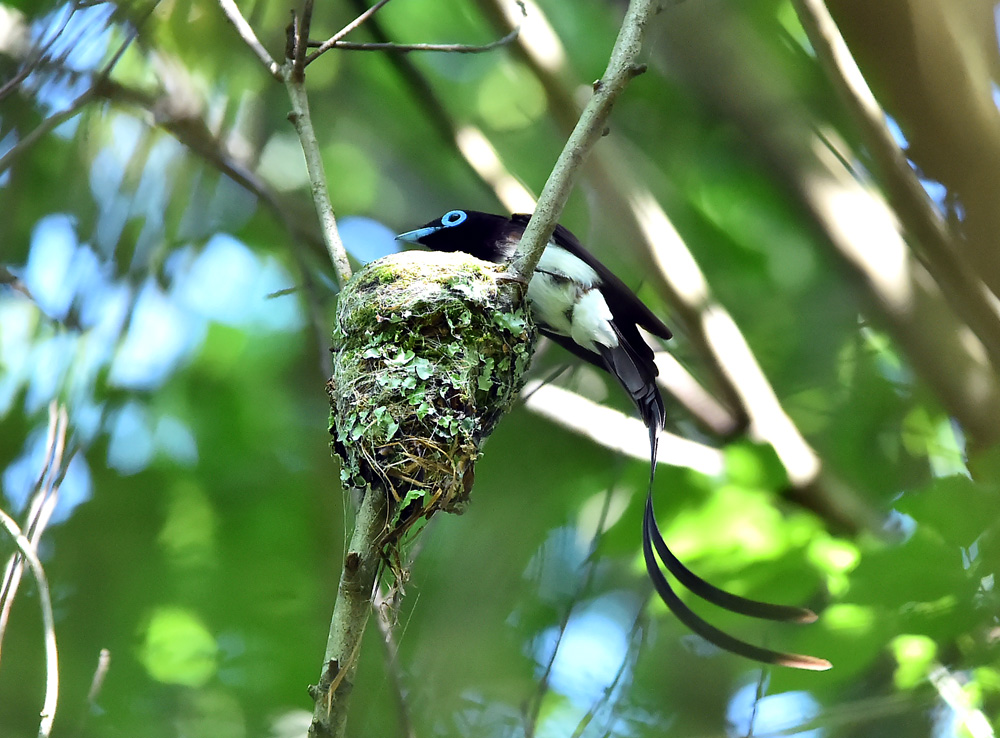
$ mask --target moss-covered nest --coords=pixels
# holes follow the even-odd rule
[[[329,386],[333,448],[342,461],[341,476],[345,485],[388,493],[390,517],[382,543],[394,542],[416,522],[438,511],[461,512],[470,495],[475,462],[487,437],[518,395],[534,344],[534,331],[515,283],[499,278],[501,267],[461,254],[406,252],[374,261],[357,273],[339,296],[332,375]]]

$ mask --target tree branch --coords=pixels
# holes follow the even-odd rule
[[[65,406],[52,401],[49,406],[49,418],[43,466],[39,473],[26,518],[24,533],[32,546],[36,549],[58,500],[59,488],[69,466],[63,464],[68,426],[68,416]],[[0,647],[4,639],[10,614],[23,574],[23,559],[16,554],[11,556],[6,565],[0,589]]]
[[[46,668],[45,691],[38,733],[39,738],[47,738],[51,733],[58,701],[59,679],[58,656],[54,625],[54,619],[50,592],[44,569],[35,552],[33,544],[24,536],[14,520],[0,509],[0,522],[12,538],[21,554],[28,563],[36,579],[43,622],[46,659]]]
[[[642,422],[619,411],[602,405],[563,388],[533,380],[526,384],[521,394],[526,408],[553,423],[609,449],[638,460],[649,461],[649,432]],[[717,476],[723,472],[725,465],[722,451],[665,431],[660,434],[657,462],[681,468],[688,468],[708,476]]]
[[[61,124],[75,116],[84,107],[96,97],[98,88],[108,80],[112,71],[138,34],[138,28],[152,12],[151,9],[136,25],[127,32],[124,39],[110,59],[98,73],[90,87],[69,104],[66,109],[45,119],[28,134],[0,158],[0,174],[6,171],[21,154]]]
[[[707,98],[738,122],[757,154],[776,173],[813,223],[826,236],[826,245],[860,289],[870,309],[908,357],[911,366],[934,391],[945,408],[962,424],[965,433],[978,444],[986,445],[1000,441],[1000,381],[981,342],[953,312],[925,267],[913,259],[899,231],[898,219],[879,194],[861,184],[838,156],[816,135],[817,123],[799,99],[800,93],[782,80],[777,60],[772,59],[765,44],[748,31],[724,2],[711,2],[697,7],[677,5],[660,48],[672,69],[700,88]],[[754,58],[754,69],[740,63],[741,58]]]
[[[285,84],[293,109],[289,116],[297,131],[305,158],[314,203],[319,217],[325,245],[338,278],[339,284],[342,288],[352,276],[352,272],[346,251],[340,238],[333,207],[329,197],[322,157],[309,112],[308,99],[303,81],[296,81],[289,70],[285,70]]]
[[[386,496],[382,490],[374,489],[365,493],[356,519],[354,532],[344,562],[325,652],[323,671],[318,685],[312,689],[315,706],[313,720],[308,733],[309,738],[324,738],[344,735],[348,711],[347,704],[356,669],[361,640],[372,608],[371,600],[382,555],[376,543],[386,526]]]
[[[270,74],[277,80],[283,79],[281,69],[257,37],[253,29],[243,16],[233,0],[219,0],[219,4],[227,20],[232,24],[243,41],[255,54]]]
[[[827,8],[821,0],[793,0],[793,4],[819,60],[846,108],[855,119],[867,149],[879,169],[888,199],[907,231],[916,241],[916,253],[958,314],[965,320],[984,346],[995,369],[1000,370],[1000,307],[996,298],[974,271],[962,253],[955,247],[954,238],[939,215],[886,125],[885,115],[867,84]]]
[[[389,51],[403,53],[428,51],[435,52],[477,54],[487,52],[511,43],[518,37],[519,28],[498,39],[483,45],[418,43],[412,44],[403,44],[384,42],[358,42],[336,41],[330,44],[328,48],[356,51]],[[310,56],[309,61],[314,57]]]
[[[597,140],[602,136],[613,105],[630,80],[645,69],[637,61],[642,48],[643,35],[649,21],[659,8],[657,0],[631,0],[604,75],[594,86],[594,93],[580,117],[543,189],[533,214],[524,232],[513,261],[508,268],[508,274],[524,282],[528,282],[556,226],[574,185],[580,176],[580,169]]]
[[[329,198],[321,153],[309,112],[308,99],[304,84],[307,42],[312,10],[312,0],[306,1],[301,20],[294,18],[289,30],[290,47],[284,64],[277,66],[257,39],[252,29],[232,0],[219,0],[220,7],[242,38],[258,56],[268,71],[285,85],[292,107],[289,117],[297,132],[305,159],[314,203],[319,219],[326,248],[341,288],[350,279],[352,272],[346,251],[340,238],[334,210]]]
[[[390,1],[388,0],[380,0],[375,4],[363,12],[352,21],[326,41],[319,45],[318,49],[313,53],[308,55],[305,61],[306,66],[334,46],[349,33],[364,23]]]

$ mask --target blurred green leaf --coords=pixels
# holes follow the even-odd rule
[[[160,608],[151,614],[141,649],[141,660],[152,678],[159,682],[196,687],[202,686],[215,675],[217,668],[216,662],[218,647],[214,638],[194,613],[180,608]]]

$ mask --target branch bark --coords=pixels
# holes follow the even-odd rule
[[[638,60],[646,27],[659,6],[658,0],[631,0],[604,75],[594,86],[594,93],[581,115],[554,167],[544,187],[518,247],[515,257],[507,270],[509,274],[525,283],[529,281],[546,245],[556,226],[574,185],[581,176],[581,168],[598,139],[602,137],[614,103],[632,78],[644,71]]]
[[[662,45],[667,64],[739,124],[761,158],[778,174],[791,194],[825,236],[828,247],[861,292],[873,314],[908,357],[911,365],[976,443],[987,446],[1000,440],[1000,381],[981,342],[955,314],[922,264],[913,259],[899,229],[897,216],[878,193],[862,185],[816,133],[817,124],[780,73],[765,44],[751,34],[725,3],[706,1],[696,7],[676,6]],[[754,58],[754,69],[740,64],[743,58]]]
[[[329,197],[322,157],[309,112],[308,99],[303,80],[297,79],[290,69],[284,69],[285,84],[294,111],[289,116],[297,131],[305,158],[313,199],[320,221],[323,238],[341,288],[345,285],[352,275],[350,264],[337,227],[335,213]]]
[[[322,157],[309,112],[304,73],[312,6],[310,0],[306,2],[301,21],[294,19],[289,30],[289,46],[284,63],[279,66],[274,62],[232,0],[219,0],[220,8],[244,41],[253,51],[269,74],[282,81],[286,87],[292,107],[289,117],[296,129],[304,155],[312,193],[326,248],[341,288],[345,285],[352,275],[350,264],[337,227],[335,212],[329,197]]]
[[[834,21],[822,0],[793,0],[793,4],[819,60],[846,108],[853,117],[860,131],[866,147],[878,168],[889,200],[908,233],[915,241],[915,253],[941,288],[949,302],[974,332],[988,352],[994,368],[1000,371],[1000,304],[957,247],[954,234],[946,226],[888,128],[884,113],[864,78]]]
[[[313,718],[308,734],[310,738],[324,738],[344,735],[348,713],[347,704],[356,671],[361,642],[371,610],[371,600],[381,558],[376,542],[386,525],[386,497],[382,490],[370,490],[364,496],[356,519],[354,532],[344,562],[325,652],[324,665],[319,683],[310,689],[315,702]]]

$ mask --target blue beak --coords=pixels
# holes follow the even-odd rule
[[[436,227],[426,227],[399,234],[395,236],[395,240],[413,243],[419,243],[420,239],[430,235],[440,230],[440,226]]]

